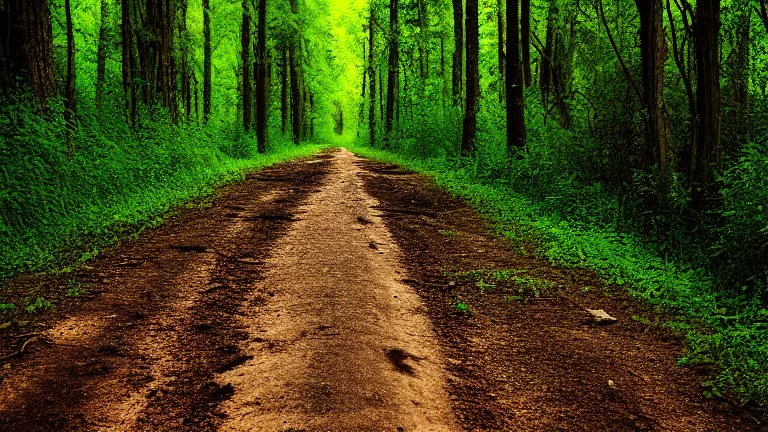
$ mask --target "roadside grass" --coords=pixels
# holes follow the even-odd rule
[[[591,269],[607,283],[624,288],[630,296],[653,306],[660,316],[671,317],[660,325],[685,338],[688,348],[678,363],[683,366],[704,365],[714,368],[713,375],[703,383],[706,395],[727,399],[739,405],[748,405],[763,411],[768,407],[768,310],[764,309],[758,300],[723,292],[715,288],[712,277],[707,270],[660,256],[651,245],[634,235],[607,229],[604,224],[570,220],[565,216],[544,210],[542,205],[511,189],[501,181],[478,177],[468,164],[438,158],[420,159],[360,146],[350,146],[350,152],[385,163],[392,163],[433,178],[436,184],[453,195],[464,199],[495,224],[498,233],[511,241],[514,247],[525,250],[528,243],[536,244],[536,254],[547,258],[554,266]],[[536,293],[535,282],[519,279],[518,283]],[[638,316],[638,321],[650,323],[655,320]],[[512,294],[509,300],[518,300],[522,295]],[[493,284],[488,280],[482,280],[485,285]],[[595,287],[583,287],[589,291]]]

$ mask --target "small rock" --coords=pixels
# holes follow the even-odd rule
[[[602,309],[595,310],[591,309],[585,310],[590,314],[591,314],[594,321],[598,324],[603,325],[607,325],[616,323],[617,319],[611,316]]]

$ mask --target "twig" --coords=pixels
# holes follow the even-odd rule
[[[38,334],[28,339],[21,345],[20,349],[15,352],[0,358],[0,361],[6,361],[10,359],[20,355],[24,353],[24,352],[27,347],[31,342],[41,338],[42,336]]]

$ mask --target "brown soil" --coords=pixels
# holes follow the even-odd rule
[[[601,430],[747,431],[764,429],[746,414],[701,397],[702,372],[675,366],[682,349],[680,342],[631,319],[636,309],[621,293],[602,286],[590,273],[553,268],[544,261],[511,252],[510,244],[488,234],[488,225],[463,203],[444,194],[421,177],[340,152],[273,167],[249,176],[245,182],[224,188],[209,208],[183,211],[164,226],[108,252],[72,274],[61,277],[29,275],[11,281],[8,299],[54,290],[73,278],[82,282],[89,295],[62,299],[55,310],[40,315],[25,328],[0,332],[0,357],[17,351],[28,340],[23,353],[0,362],[0,431],[94,430],[153,431],[250,430],[276,431]],[[592,325],[583,308],[604,309],[619,319],[617,325]],[[495,279],[488,269],[514,269]]]

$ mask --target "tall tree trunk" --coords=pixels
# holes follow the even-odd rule
[[[399,33],[398,10],[398,0],[390,0],[390,40],[387,85],[387,94],[385,124],[385,145],[389,145],[390,136],[392,131],[395,111],[396,96],[398,84],[399,58]]]
[[[136,59],[134,54],[135,42],[135,38],[133,29],[134,13],[134,0],[121,0],[121,10],[122,56],[122,74],[123,88],[126,98],[126,114],[128,122],[131,127],[135,127],[138,121],[137,100],[137,92],[136,83],[134,77],[136,72]]]
[[[0,48],[0,55],[2,62],[3,73],[0,79],[4,80],[4,88],[8,90],[17,88],[19,78],[30,86],[39,101],[41,112],[47,112],[47,101],[56,94],[56,82],[53,64],[53,40],[51,16],[47,0],[5,0],[0,5],[0,40],[3,44]]]
[[[475,150],[476,120],[478,108],[478,100],[480,95],[479,80],[479,19],[478,0],[466,0],[466,15],[465,19],[466,37],[466,97],[462,136],[461,151],[462,155],[469,156],[473,154]]]
[[[463,0],[452,0],[454,28],[454,48],[452,68],[452,85],[454,105],[460,105],[463,89],[463,72],[464,26]]]
[[[259,153],[266,153],[267,123],[267,69],[266,46],[266,0],[258,0],[258,22],[256,52],[254,53],[256,65],[256,130]]]
[[[532,83],[532,79],[530,55],[530,0],[521,0],[521,22],[520,27],[521,33],[522,63],[525,87],[530,87]]]
[[[64,115],[66,126],[66,135],[68,150],[68,156],[71,157],[74,153],[74,146],[73,135],[77,128],[76,82],[75,44],[71,8],[71,0],[65,0],[64,4],[65,10],[66,29],[67,39],[67,67],[65,88]]]
[[[180,41],[181,53],[181,66],[180,70],[181,98],[182,103],[186,120],[189,121],[191,117],[192,107],[192,100],[191,73],[189,64],[190,60],[190,56],[187,29],[187,22],[188,0],[179,0],[179,11],[180,15],[178,25],[178,37]]]
[[[97,47],[97,74],[95,86],[95,103],[97,110],[101,110],[104,94],[104,90],[106,78],[106,65],[108,44],[107,39],[107,29],[109,17],[108,0],[101,0],[100,19],[100,23]]]
[[[416,2],[419,31],[418,47],[419,51],[420,78],[423,80],[427,79],[430,73],[429,50],[429,26],[428,7],[425,0],[417,0]]]
[[[209,121],[211,114],[212,79],[212,57],[211,40],[210,17],[210,0],[202,0],[203,16],[204,57],[203,86],[203,120],[205,124]]]
[[[553,55],[554,35],[557,12],[557,6],[555,0],[549,0],[546,22],[545,44],[542,51],[539,84],[542,99],[542,103],[545,113],[549,112],[550,97],[551,87],[553,79],[552,63]]]
[[[371,146],[375,146],[376,142],[376,85],[375,78],[374,55],[374,35],[375,37],[374,31],[375,19],[373,6],[371,6],[368,25],[369,35],[368,63],[369,95],[369,140]]]
[[[669,149],[669,135],[664,96],[664,69],[668,55],[665,32],[663,25],[663,5],[662,0],[635,0],[640,19],[641,61],[643,89],[643,97],[642,102],[646,111],[646,143],[645,168],[655,165],[659,167],[662,177],[662,182],[660,186],[666,189],[670,174],[668,161]]]
[[[507,79],[506,83],[507,107],[507,150],[511,155],[518,149],[524,148],[526,144],[526,132],[524,116],[523,86],[520,59],[520,38],[518,8],[518,0],[507,0]]]
[[[250,131],[251,127],[251,118],[252,108],[251,93],[252,89],[250,81],[250,48],[251,44],[250,37],[251,26],[250,13],[247,1],[243,0],[242,5],[241,48],[241,79],[242,105],[243,127],[246,132]]]
[[[714,171],[720,169],[720,73],[719,52],[720,0],[699,0],[696,5],[695,44],[697,76],[697,112],[698,116],[697,137],[691,157],[689,176],[694,207],[701,210],[707,207],[706,200],[714,194],[709,191],[713,184]]]
[[[505,3],[504,0],[497,0],[497,51],[498,59],[499,81],[499,87],[498,92],[499,102],[503,104],[505,100],[505,91],[506,63],[504,42],[505,40],[505,24],[504,7]]]
[[[301,141],[301,114],[300,109],[301,91],[299,83],[298,70],[296,55],[296,49],[292,41],[289,50],[289,66],[290,90],[290,111],[292,135],[293,140],[295,144],[299,144]]]

